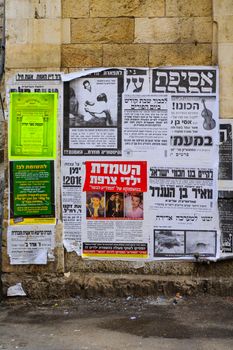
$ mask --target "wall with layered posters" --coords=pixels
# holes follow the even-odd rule
[[[143,272],[182,274],[192,274],[196,268],[191,264],[173,264],[170,260],[214,260],[232,257],[233,251],[231,228],[232,173],[231,120],[233,110],[232,99],[232,27],[233,5],[226,0],[197,2],[173,0],[162,0],[141,2],[133,1],[76,1],[40,0],[20,2],[9,0],[6,5],[7,48],[6,53],[6,98],[8,105],[9,158],[6,165],[9,169],[8,185],[5,195],[3,250],[3,277],[6,285],[20,273],[28,276],[80,271],[136,272],[138,268]],[[58,96],[58,102],[40,101],[44,94],[45,101],[49,95]],[[219,118],[229,118],[219,123]]]
[[[26,246],[40,254],[41,238],[34,233],[42,225],[47,224],[47,230],[52,229],[54,236],[57,221],[61,224],[63,241],[65,249],[85,258],[106,259],[137,259],[148,260],[174,258],[191,260],[201,257],[215,260],[221,257],[220,237],[217,202],[218,155],[219,137],[218,92],[218,68],[202,66],[185,67],[99,69],[62,75],[62,81],[56,81],[56,74],[44,74],[43,92],[35,92],[40,74],[17,74],[9,87],[9,159],[10,193],[9,200],[8,253],[11,261],[19,261],[17,243],[19,234],[19,246],[23,235]],[[61,150],[61,162],[60,175],[57,155],[57,119],[60,126]],[[61,178],[61,202],[54,187],[60,187],[57,178]],[[41,244],[48,251],[54,248],[54,240],[51,240],[51,247]],[[29,92],[15,92],[24,90],[27,83]],[[57,93],[51,92],[57,84]],[[37,259],[39,265],[43,262]],[[61,211],[61,216],[56,214]]]

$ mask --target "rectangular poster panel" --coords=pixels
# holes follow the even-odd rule
[[[233,124],[233,120],[229,119],[225,119],[227,120],[221,120],[220,123],[220,135],[219,158],[219,189],[226,190],[232,190],[233,188],[233,147],[232,140]]]
[[[151,214],[150,220],[153,233],[153,257],[194,257],[196,253],[200,256],[216,257],[217,252],[218,226],[217,197],[217,168],[171,167],[150,166],[149,188],[150,198],[149,210]]]
[[[54,161],[18,161],[10,162],[10,224],[12,225],[21,224],[19,225],[28,224],[55,224],[55,202],[54,179]]]
[[[63,240],[65,248],[69,252],[75,251],[79,255],[81,255],[81,231],[82,209],[82,191],[83,177],[84,167],[82,162],[79,162],[71,158],[70,160],[62,160],[61,164],[62,180],[62,209],[63,231]]]
[[[218,86],[218,69],[215,67],[200,67],[202,66],[192,67],[185,66],[183,67],[164,67],[151,69],[151,92],[156,95],[169,95],[169,109],[170,121],[168,125],[169,137],[169,145],[168,156],[173,160],[191,161],[202,162],[218,162],[216,155],[218,152],[219,125]]]
[[[81,242],[82,257],[86,258],[103,259],[143,260],[180,259],[192,260],[198,258],[216,260],[220,255],[220,237],[217,198],[218,152],[219,147],[218,80],[218,67],[187,67],[135,68],[101,68],[76,72],[63,76],[64,86],[64,110],[62,144],[62,167],[64,242],[68,251],[78,251],[77,246]]]
[[[43,226],[45,225],[38,226],[9,226],[7,234],[7,251],[10,258],[10,265],[33,264],[47,264],[48,260],[54,260],[53,251],[55,243],[55,227],[52,225]]]
[[[147,259],[149,256],[149,236],[146,227],[144,199],[144,194],[147,190],[147,166],[146,162],[109,162],[86,162],[86,177],[85,186],[83,194],[82,249],[82,257],[104,258],[141,259]],[[98,185],[91,183],[93,178],[96,184],[96,177]],[[109,178],[112,182],[107,185]],[[104,178],[103,182],[100,177]]]
[[[169,153],[169,145],[170,147],[169,130],[170,119],[169,112],[169,96],[165,94],[157,95],[148,93],[143,95],[136,94],[132,95],[124,94],[123,99],[123,155],[125,158],[142,159],[154,157],[156,151],[156,158],[168,159]]]
[[[124,81],[124,71],[120,69],[107,69],[102,71],[90,74],[86,73],[85,76],[68,81],[64,83],[64,108],[63,131],[63,156],[120,156],[122,152],[122,142],[121,138],[122,130],[122,96]]]
[[[57,129],[57,120],[58,98],[57,93],[10,93],[10,107],[9,130],[9,160],[30,159],[56,159]]]
[[[140,68],[135,67],[133,68],[125,68],[125,72],[124,79],[125,79],[124,84],[124,92],[128,94],[148,94],[150,89],[149,84],[149,68],[144,68],[146,67]]]
[[[220,257],[223,258],[233,258],[233,233],[232,229],[233,225],[233,191],[228,191],[224,190],[226,191],[219,191],[218,205],[219,211],[219,216],[221,235]]]
[[[147,164],[144,160],[144,162],[128,161],[130,162],[122,161],[85,161],[86,171],[86,177],[84,187],[84,191],[98,191],[98,190],[114,192],[147,192]]]

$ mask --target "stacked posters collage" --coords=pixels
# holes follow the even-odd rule
[[[160,260],[190,260],[205,259],[214,261],[233,257],[233,242],[231,230],[233,219],[233,177],[232,134],[233,122],[219,119],[219,95],[218,68],[205,66],[184,66],[179,67],[133,68],[104,68],[79,71],[71,74],[49,73],[18,73],[9,82],[7,90],[9,130],[9,222],[7,236],[7,248],[11,264],[45,264],[54,259],[55,236],[58,224],[63,226],[63,245],[68,252],[74,251],[83,258],[94,259],[114,259],[147,261]]]

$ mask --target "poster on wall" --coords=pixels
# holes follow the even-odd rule
[[[226,191],[227,190],[222,191],[220,190],[218,194],[219,221],[220,221],[221,240],[220,251],[220,257],[224,259],[227,258],[232,258],[233,256],[233,234],[232,230],[233,220],[233,192],[232,190]]]
[[[42,225],[38,226],[9,226],[7,233],[7,252],[10,259],[10,265],[33,264],[47,264],[48,261],[52,261],[55,259],[53,254],[53,250],[55,245],[55,230],[53,225]]]
[[[202,258],[215,260],[219,257],[220,239],[217,199],[218,149],[219,143],[218,88],[218,67],[191,67],[123,68],[106,69],[102,68],[71,73],[63,76],[64,84],[64,110],[62,144],[63,179],[70,179],[74,165],[82,164],[84,171],[81,176],[81,185],[67,184],[63,181],[63,212],[64,236],[69,234],[66,220],[69,216],[69,227],[72,228],[71,217],[78,220],[77,228],[81,227],[82,256],[86,258],[107,259],[196,259],[196,255]],[[81,207],[74,208],[75,199],[81,195]],[[73,227],[70,232],[70,238],[79,236]]]
[[[6,97],[8,105],[10,105],[10,94],[14,92],[21,93],[56,93],[58,96],[58,113],[60,117],[63,110],[63,85],[61,75],[63,74],[59,72],[19,72],[11,77],[6,83]]]
[[[58,97],[56,93],[10,93],[10,108],[9,131],[9,160],[30,159],[56,159],[57,129],[57,117]]]
[[[146,220],[145,215],[146,211],[144,203],[144,194],[147,190],[147,162],[140,161],[136,162],[112,161],[87,161],[85,165],[86,171],[84,190],[82,198],[83,208],[82,235],[82,257],[96,258],[147,259],[149,256],[149,236],[146,227]]]
[[[55,197],[54,174],[54,161],[14,161],[10,162],[10,219],[10,224],[13,225],[36,224],[55,224]]]
[[[156,95],[147,93],[142,95],[136,94],[132,95],[124,94],[123,99],[123,156],[128,159],[148,159],[153,158],[156,151],[156,159],[166,159],[169,155],[168,151],[170,143],[169,138],[169,126],[170,120],[168,110],[169,112],[169,99],[168,95]]]
[[[62,155],[65,156],[121,156],[122,152],[122,96],[124,85],[124,70],[120,69],[107,69],[105,70],[90,74],[86,73],[83,77],[73,79],[64,83],[64,107],[63,130],[63,136]]]
[[[150,223],[153,234],[152,240],[153,244],[153,256],[157,258],[166,257],[180,257],[187,258],[197,255],[201,257],[217,257],[218,229],[217,192],[217,168],[168,167],[151,166],[149,170],[150,175],[149,182],[150,203],[149,208],[151,215]]]
[[[64,246],[68,252],[75,251],[79,255],[81,255],[81,231],[82,209],[82,188],[84,167],[83,163],[72,159],[68,160],[62,160],[61,164],[62,182],[62,210],[63,232],[63,240]]]
[[[151,92],[156,95],[161,96],[161,94],[169,96],[169,112],[170,120],[168,127],[170,146],[168,152],[168,156],[173,160],[184,160],[188,162],[196,162],[196,164],[205,162],[209,163],[214,162],[217,166],[218,160],[218,149],[219,131],[218,74],[218,69],[215,67],[191,67],[186,66],[182,67],[164,67],[151,69]]]
[[[232,140],[233,124],[233,120],[230,119],[220,120],[220,129],[219,131],[220,135],[219,158],[219,189],[222,190],[232,190],[233,188],[233,147]]]

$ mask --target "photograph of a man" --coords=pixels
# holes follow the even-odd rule
[[[111,117],[111,113],[109,108],[108,103],[107,97],[105,93],[102,93],[96,97],[96,102],[91,104],[86,104],[85,111],[89,113],[91,115],[91,119],[85,123],[87,123],[87,125],[100,126],[109,126],[113,124],[112,118]]]

